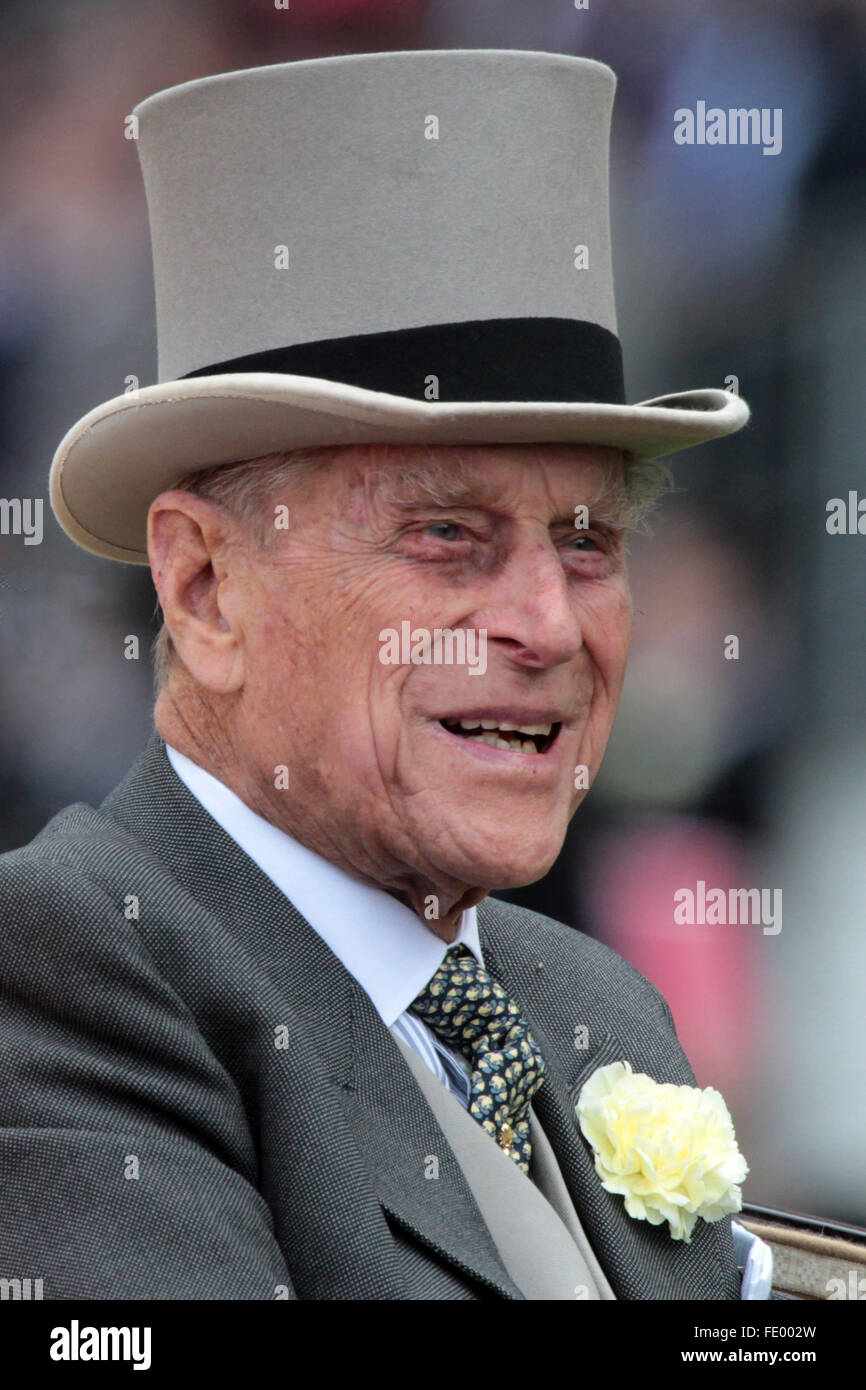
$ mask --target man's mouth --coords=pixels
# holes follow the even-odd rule
[[[448,733],[460,738],[484,743],[501,750],[534,755],[546,753],[554,742],[562,726],[560,722],[544,722],[520,725],[504,721],[468,717],[464,718],[445,718],[438,721]]]

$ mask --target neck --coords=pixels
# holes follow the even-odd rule
[[[263,790],[254,772],[246,770],[230,721],[196,690],[184,691],[182,698],[169,686],[159,693],[154,713],[154,724],[163,740],[233,791],[248,808],[309,849],[366,884],[388,892],[415,912],[431,932],[449,945],[457,938],[463,913],[483,900],[488,890],[449,879],[433,878],[401,863],[388,872],[369,862],[363,847],[342,842],[329,819],[326,800],[318,795],[294,796],[288,805],[284,797],[277,802]],[[303,806],[325,807],[313,819],[302,815]]]

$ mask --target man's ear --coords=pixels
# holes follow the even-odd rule
[[[235,576],[230,562],[235,548],[228,545],[229,523],[214,504],[182,489],[162,492],[149,507],[147,530],[147,548],[153,578],[162,611],[178,656],[197,684],[214,693],[228,694],[242,687],[244,677],[244,650],[236,612],[229,620],[227,597]]]

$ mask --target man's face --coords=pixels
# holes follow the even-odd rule
[[[623,555],[621,454],[611,449],[565,445],[464,447],[436,451],[440,464],[460,455],[465,472],[433,500],[387,450],[348,449],[316,472],[290,506],[290,526],[232,576],[232,609],[243,630],[244,678],[235,709],[234,755],[257,774],[270,817],[320,851],[387,886],[421,878],[492,888],[527,884],[544,874],[556,856],[587,781],[598,769],[610,732],[624,674],[632,609]],[[436,657],[435,629],[466,630],[477,667],[486,635],[486,670]],[[413,637],[429,632],[431,662],[414,662],[382,637],[387,629],[401,636],[406,622]],[[501,726],[542,727],[542,734],[515,736]],[[289,767],[289,787],[275,788],[275,768]],[[589,507],[589,525],[575,527],[575,508]]]

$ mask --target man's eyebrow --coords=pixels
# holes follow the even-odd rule
[[[432,505],[444,508],[452,506],[487,506],[501,504],[505,496],[505,491],[501,484],[480,473],[474,476],[458,475],[452,477],[420,472],[415,475],[389,479],[382,489],[382,496],[389,504],[403,512],[415,511]]]
[[[590,500],[583,500],[575,505],[571,512],[564,512],[552,518],[550,525],[568,525],[580,530],[587,525],[605,527],[614,530],[625,530],[629,527],[632,508],[628,498],[620,492],[609,489]]]
[[[434,510],[486,508],[497,511],[507,508],[511,491],[507,481],[463,457],[449,460],[429,459],[392,468],[377,469],[367,473],[364,482],[368,503],[385,508],[397,519],[411,519]],[[628,530],[631,524],[631,502],[622,478],[609,475],[581,481],[576,479],[572,500],[559,504],[549,523],[550,527],[595,525],[607,527],[613,531]]]
[[[414,479],[410,482],[388,483],[383,487],[381,497],[400,512],[412,512],[427,509],[431,506],[442,507],[500,506],[508,500],[508,491],[503,485],[488,478],[481,477],[473,480],[461,479]],[[575,502],[570,506],[562,505],[551,519],[551,524],[574,520],[575,507],[586,506],[590,519],[615,521],[625,517],[628,509],[628,502],[621,488],[608,485],[585,492],[575,489]]]
[[[628,529],[630,510],[628,499],[615,490],[607,489],[595,495],[574,494],[582,498],[570,508],[559,506],[548,522],[550,527],[565,527],[604,526],[614,530]],[[387,498],[388,507],[400,516],[409,518],[436,510],[469,510],[473,508],[495,508],[503,503],[502,489],[489,489],[484,496],[471,487],[456,487],[437,491],[437,496],[425,495],[396,495]]]

